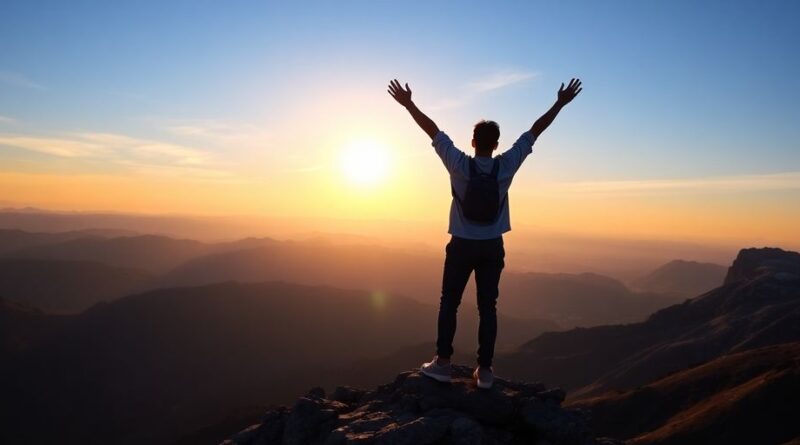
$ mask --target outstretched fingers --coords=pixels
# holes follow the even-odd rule
[[[392,79],[394,80],[390,80],[387,91],[394,99],[400,103],[405,105],[410,102],[411,90],[407,83],[405,85],[405,90],[397,79]]]
[[[389,88],[395,95],[399,92],[404,91],[401,85],[397,79],[393,79],[395,80],[390,81]],[[410,93],[410,89],[408,89],[408,85],[406,83],[406,91],[407,89]]]

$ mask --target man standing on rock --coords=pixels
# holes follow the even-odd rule
[[[433,360],[422,365],[420,369],[423,374],[442,382],[450,382],[452,372],[450,358],[453,353],[453,343],[456,327],[457,311],[465,287],[474,269],[480,321],[479,326],[477,359],[478,365],[473,374],[479,388],[491,388],[494,379],[492,365],[497,329],[496,304],[500,277],[504,264],[504,250],[502,234],[510,230],[509,204],[507,194],[514,175],[532,150],[532,146],[539,136],[553,121],[563,107],[575,98],[582,89],[580,79],[572,79],[565,89],[562,82],[555,104],[533,124],[530,130],[522,134],[509,150],[495,157],[491,155],[498,145],[500,127],[495,122],[482,120],[474,126],[472,145],[475,155],[471,157],[455,147],[451,139],[427,116],[419,110],[412,100],[410,87],[405,83],[405,90],[396,79],[390,82],[388,92],[399,103],[407,109],[415,121],[432,140],[432,144],[450,175],[452,200],[450,210],[448,232],[453,236],[447,245],[438,322],[437,350]]]

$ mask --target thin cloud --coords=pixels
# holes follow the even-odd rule
[[[37,137],[18,135],[4,135],[0,134],[0,145],[9,146],[55,156],[71,158],[99,156],[108,152],[102,146],[91,142],[73,139]]]
[[[469,83],[468,88],[477,93],[481,93],[506,87],[535,78],[537,73],[520,71],[506,71],[495,73],[483,79]]]
[[[712,177],[688,179],[645,180],[613,181],[603,181],[560,183],[552,184],[552,188],[562,192],[588,194],[642,194],[665,193],[727,192],[762,191],[791,190],[800,190],[800,171],[779,173]]]
[[[129,160],[116,160],[116,164],[125,166],[128,170],[138,174],[155,177],[172,178],[179,177],[191,179],[223,181],[228,181],[235,180],[235,176],[228,171],[202,167],[166,165],[160,165],[145,163]]]
[[[107,133],[80,133],[75,136],[87,141],[116,149],[119,152],[126,152],[136,157],[162,161],[161,163],[184,165],[203,165],[212,162],[210,153],[197,149],[181,145],[159,141],[136,138],[123,135]]]
[[[63,137],[44,137],[8,134],[0,134],[0,146],[8,146],[54,156],[105,162],[126,166],[133,172],[163,175],[175,174],[212,179],[226,177],[230,173],[218,167],[225,165],[214,157],[212,153],[192,147],[160,141],[133,137],[121,134],[88,132],[71,134]]]
[[[480,95],[488,92],[504,88],[533,79],[537,76],[537,73],[517,70],[509,70],[496,72],[483,78],[468,83],[462,87],[463,93],[457,98],[446,98],[432,104],[429,108],[432,110],[441,110],[458,108],[467,104]]]
[[[437,101],[427,108],[431,110],[436,111],[458,108],[467,104],[472,98],[466,95],[458,99],[445,99]]]
[[[46,88],[44,86],[36,82],[21,74],[7,71],[0,71],[0,83],[4,83],[11,86],[18,87],[40,90],[44,90]]]
[[[271,133],[262,126],[248,123],[244,123],[221,120],[209,119],[205,120],[171,120],[164,127],[167,132],[180,137],[226,147],[238,146],[263,147],[272,137]]]

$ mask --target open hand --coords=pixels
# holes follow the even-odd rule
[[[412,93],[407,83],[405,85],[405,89],[403,89],[397,79],[390,81],[387,92],[399,103],[405,107],[407,107],[412,103],[411,98]]]
[[[567,104],[573,100],[582,90],[582,86],[580,79],[572,78],[565,90],[563,82],[558,92],[558,96],[557,101],[562,106]]]

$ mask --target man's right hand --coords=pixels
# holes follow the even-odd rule
[[[387,90],[392,97],[400,104],[407,108],[412,104],[411,95],[412,93],[407,83],[405,85],[405,89],[403,89],[397,79],[393,79],[390,83]]]
[[[581,85],[580,79],[573,78],[569,83],[565,90],[563,82],[558,92],[557,101],[559,105],[563,106],[567,104],[573,100],[582,90]]]

